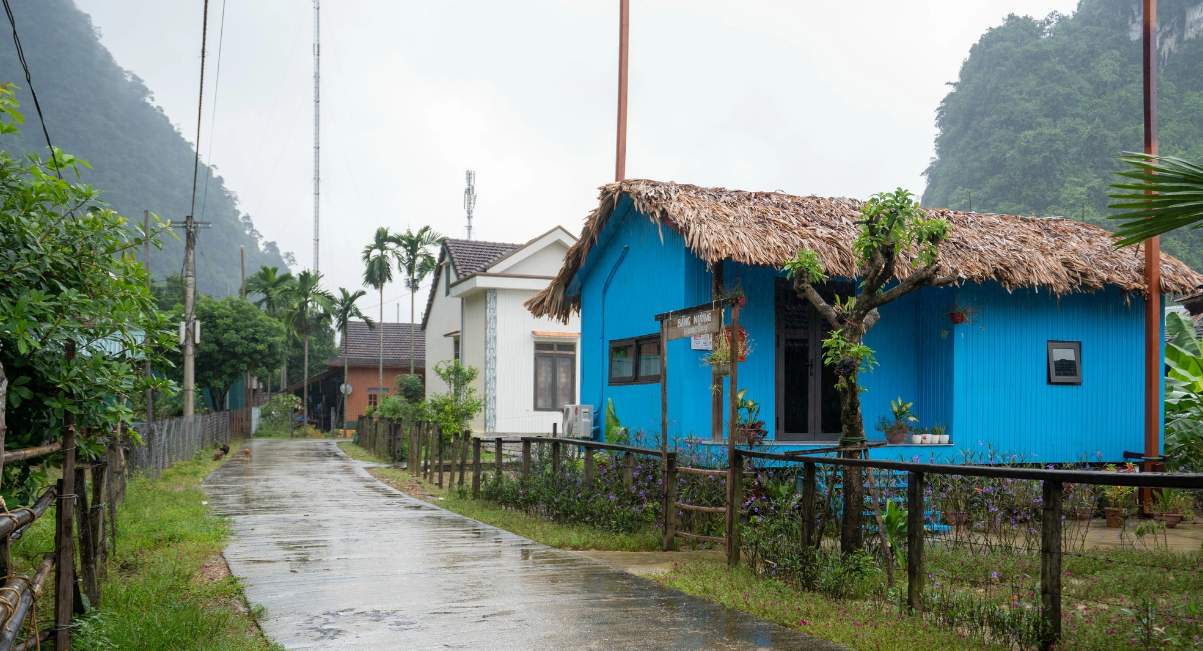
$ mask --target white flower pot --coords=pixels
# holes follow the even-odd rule
[[[938,443],[941,444],[948,444],[949,442],[949,435],[945,434],[942,435],[939,435],[938,440],[939,438]]]
[[[915,434],[911,436],[911,444],[921,444],[923,437],[922,435]]]
[[[926,434],[921,436],[921,443],[926,445],[927,444],[931,444],[933,441],[931,435]]]

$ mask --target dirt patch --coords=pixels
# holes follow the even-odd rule
[[[416,498],[434,502],[439,501],[441,490],[432,488],[408,475],[399,478],[395,473],[387,472],[382,472],[377,468],[368,467],[368,471],[372,476],[386,484]]]
[[[726,560],[725,552],[716,550],[665,552],[634,552],[585,550],[578,553],[602,562],[615,568],[633,575],[644,576],[671,571],[679,563],[703,560],[717,562]]]
[[[216,582],[227,578],[231,576],[231,572],[227,563],[222,554],[218,554],[206,560],[198,571],[199,578],[207,582]]]

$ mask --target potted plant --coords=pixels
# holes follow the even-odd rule
[[[761,404],[746,397],[747,388],[737,390],[736,397],[738,420],[737,427],[736,442],[743,445],[754,446],[760,444],[767,434],[767,430],[764,426],[766,422],[759,417]]]
[[[1194,500],[1192,495],[1186,491],[1173,489],[1164,489],[1160,493],[1153,506],[1153,510],[1159,519],[1163,521],[1167,528],[1175,528],[1180,521],[1193,515],[1193,506]]]
[[[936,440],[934,442],[938,444],[949,444],[949,436],[946,431],[947,429],[947,425],[943,423],[932,425],[931,429],[931,433]]]
[[[950,320],[953,325],[960,325],[973,322],[978,310],[971,305],[962,304],[955,300],[944,315]]]
[[[892,421],[882,416],[877,425],[877,429],[885,434],[886,440],[891,444],[904,444],[914,427],[910,424],[918,421],[917,417],[912,413],[913,402],[905,402],[899,397],[891,402],[890,411],[893,417]]]
[[[1104,509],[1108,528],[1123,528],[1126,509],[1133,498],[1135,491],[1134,487],[1128,486],[1110,486],[1104,489],[1104,495],[1107,505]]]
[[[747,305],[747,297],[742,287],[742,283],[738,283],[733,287],[725,288],[722,297],[725,298],[736,298],[738,306],[741,310]]]
[[[736,337],[736,346],[732,347],[731,336],[728,331],[726,334],[720,333],[713,336],[713,349],[702,358],[703,365],[710,365],[715,376],[722,377],[730,375],[730,366],[733,360],[745,359],[752,351],[752,339],[746,336],[742,337]]]

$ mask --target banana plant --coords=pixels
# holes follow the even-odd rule
[[[1203,349],[1195,333],[1193,320],[1180,313],[1170,313],[1166,319],[1166,327],[1171,339],[1166,345],[1166,363],[1170,370],[1166,378],[1165,413],[1165,450],[1170,462],[1183,470],[1203,470]]]

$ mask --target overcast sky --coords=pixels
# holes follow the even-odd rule
[[[321,267],[330,287],[361,287],[360,251],[381,224],[395,230],[429,224],[445,236],[464,237],[464,170],[477,171],[476,239],[522,243],[560,223],[575,234],[596,202],[597,187],[614,179],[618,0],[343,0],[322,6],[322,100]],[[1010,13],[1038,16],[1073,10],[1077,0],[873,0],[833,3],[786,1],[632,0],[627,176],[748,190],[859,197],[901,186],[919,195],[933,147],[935,111],[974,41]],[[211,0],[201,153],[216,166],[264,236],[296,255],[300,268],[312,267],[313,65],[313,8],[311,0],[231,1],[219,0]],[[203,0],[75,0],[90,16],[119,64],[141,77],[180,131],[194,141]],[[386,289],[385,320],[409,319],[408,296],[398,282]],[[373,291],[360,305],[378,313]]]

